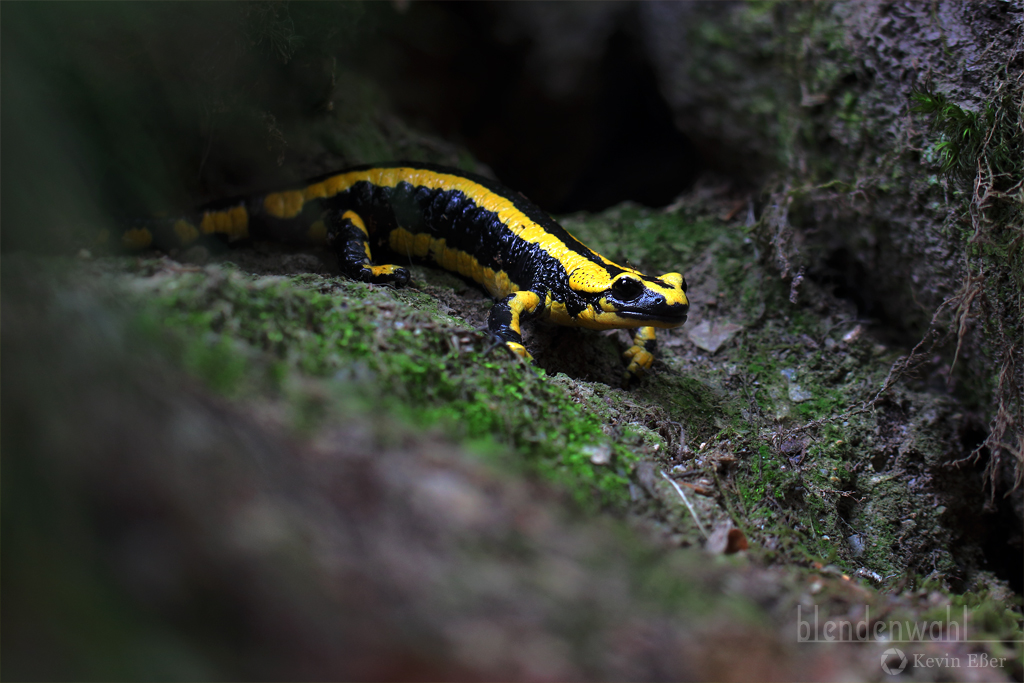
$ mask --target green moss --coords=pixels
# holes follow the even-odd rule
[[[748,464],[748,472],[750,476],[737,478],[737,484],[745,509],[750,517],[758,517],[761,511],[769,512],[769,501],[774,493],[785,490],[793,480],[794,474],[781,457],[765,444],[759,444],[755,455]]]
[[[1008,95],[1001,102],[988,104],[981,112],[967,111],[953,103],[940,93],[916,90],[911,96],[912,112],[932,115],[934,128],[940,139],[929,148],[929,153],[938,163],[942,171],[966,185],[975,179],[979,157],[983,155],[995,174],[1009,178],[1020,177],[1022,165],[1020,150],[1024,144],[1024,133],[1008,119],[1016,105]]]
[[[1020,643],[1024,636],[1020,615],[1017,611],[1022,607],[1020,595],[1008,601],[1006,595],[994,596],[988,591],[984,590],[977,592],[968,592],[961,595],[950,596],[950,606],[953,617],[959,618],[963,609],[967,609],[972,638],[999,640]],[[945,609],[936,616],[940,621],[945,619]]]
[[[834,389],[829,389],[819,385],[808,384],[805,388],[815,397],[800,403],[796,407],[797,413],[802,417],[811,420],[829,416],[839,413],[847,404],[846,398],[842,392]]]
[[[492,438],[517,450],[531,469],[567,487],[581,504],[615,506],[627,501],[627,477],[637,456],[604,436],[600,420],[571,401],[561,388],[491,344],[485,335],[467,326],[438,321],[431,311],[436,305],[422,293],[387,289],[316,276],[292,278],[250,278],[233,271],[210,268],[206,272],[178,274],[165,280],[141,303],[140,330],[168,329],[176,341],[166,345],[182,364],[214,389],[233,396],[280,391],[293,374],[344,381],[354,395],[377,409],[394,411],[423,426],[437,424],[456,437],[475,440]],[[291,396],[296,429],[313,429],[328,413],[322,401],[299,392]],[[590,459],[603,448],[611,455],[609,465],[595,465]]]

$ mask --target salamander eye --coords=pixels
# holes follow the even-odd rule
[[[641,296],[645,289],[644,285],[638,280],[631,278],[623,277],[613,283],[611,290],[612,294],[617,298],[623,301],[628,301],[633,300]]]

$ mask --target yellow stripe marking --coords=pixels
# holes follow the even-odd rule
[[[364,181],[379,187],[395,187],[403,181],[417,187],[425,187],[433,190],[460,191],[478,206],[494,213],[519,238],[539,246],[559,261],[574,278],[569,279],[572,287],[580,291],[595,292],[607,289],[611,283],[608,273],[602,266],[571,250],[560,240],[525,215],[508,199],[469,179],[457,175],[407,167],[374,168],[335,175],[301,189],[268,194],[264,201],[264,208],[270,215],[280,218],[292,218],[300,214],[306,201],[328,198],[347,190],[357,183]],[[614,264],[603,256],[597,255],[599,260],[640,276],[639,271]],[[458,266],[450,267],[437,255],[434,260],[443,267],[459,272]],[[407,252],[417,255],[421,248]]]
[[[532,357],[523,345],[515,342],[505,342],[507,347],[514,353],[522,359],[526,361],[532,361]]]
[[[272,216],[283,219],[292,218],[301,213],[306,197],[303,190],[291,190],[293,191],[276,192],[267,195],[264,200],[264,209]],[[312,195],[316,193],[311,193],[310,199],[314,198]]]
[[[512,315],[509,326],[516,334],[521,334],[520,321],[520,317],[523,312],[532,313],[536,310],[540,303],[540,298],[536,293],[527,290],[518,292],[509,303]]]
[[[425,233],[413,233],[403,228],[397,228],[389,233],[389,247],[397,253],[423,258],[430,255],[437,264],[442,267],[470,278],[484,287],[492,297],[500,299],[520,290],[519,286],[513,283],[505,271],[495,271],[488,267],[483,267],[475,257],[463,251],[447,247],[445,239],[435,239]]]
[[[226,235],[231,240],[248,237],[248,214],[244,206],[237,206],[226,210],[208,211],[204,213],[199,229],[205,234],[213,234],[217,233]]]
[[[669,325],[623,317],[613,311],[600,311],[589,305],[575,317],[570,314],[564,303],[549,299],[547,306],[547,319],[559,325],[599,330],[614,329],[625,329],[642,328],[655,326],[666,327],[674,327]]]
[[[401,267],[391,264],[385,265],[362,265],[363,268],[370,271],[374,276],[387,275],[392,275]]]
[[[342,219],[348,219],[360,230],[368,237],[370,236],[364,222],[360,216],[355,212],[350,210],[343,213]]]
[[[654,327],[646,324],[645,326],[638,328],[635,333],[633,338],[634,344],[639,345],[643,343],[655,340],[656,336]]]

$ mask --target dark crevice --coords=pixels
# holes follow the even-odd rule
[[[674,124],[672,112],[658,88],[654,71],[643,55],[639,45],[628,30],[620,29],[610,39],[601,67],[602,85],[595,116],[599,122],[599,133],[589,159],[575,185],[557,211],[597,211],[630,199],[651,208],[667,205],[683,190],[691,186],[700,170],[700,161],[694,145]]]
[[[554,213],[601,210],[629,200],[651,207],[665,206],[690,187],[705,166],[693,143],[676,127],[670,107],[660,91],[653,68],[638,37],[634,10],[628,9],[618,15],[608,37],[583,48],[590,53],[576,56],[585,64],[573,80],[555,92],[543,82],[545,68],[536,61],[540,37],[507,30],[511,12],[503,4],[453,3],[437,5],[413,5],[404,19],[411,25],[429,20],[445,28],[415,43],[394,35],[397,57],[381,80],[404,117],[468,148],[476,158],[489,166],[503,183],[524,194],[544,209]]]
[[[817,266],[810,270],[806,276],[837,298],[850,302],[855,306],[858,319],[872,321],[872,335],[882,343],[911,348],[920,340],[924,330],[917,327],[877,285],[877,274],[851,251],[845,247],[838,247],[817,262]]]
[[[829,288],[836,297],[850,301],[856,306],[859,317],[883,317],[884,311],[871,290],[869,274],[864,265],[846,248],[837,248],[822,263],[822,268],[812,273],[812,279]]]
[[[1018,596],[1024,592],[1024,538],[1015,505],[1019,505],[1020,491],[1011,492],[997,491],[994,496],[985,483],[985,471],[991,456],[987,448],[981,448],[975,459],[967,459],[940,469],[936,473],[935,479],[945,510],[943,521],[954,534],[951,550],[956,555],[963,556],[980,551],[980,566],[1006,582]],[[956,452],[966,456],[983,445],[987,432],[980,421],[966,420],[959,432],[959,443]]]

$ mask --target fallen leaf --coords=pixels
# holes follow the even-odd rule
[[[726,520],[718,525],[709,536],[704,549],[713,554],[732,554],[749,548],[749,544],[743,532],[734,526],[732,520]]]
[[[728,539],[725,551],[725,554],[732,554],[739,551],[749,549],[749,544],[744,533],[739,528],[733,528],[728,531]]]
[[[693,343],[700,348],[713,354],[718,350],[738,332],[744,328],[740,325],[726,321],[718,322],[704,320],[689,331],[688,336]]]

